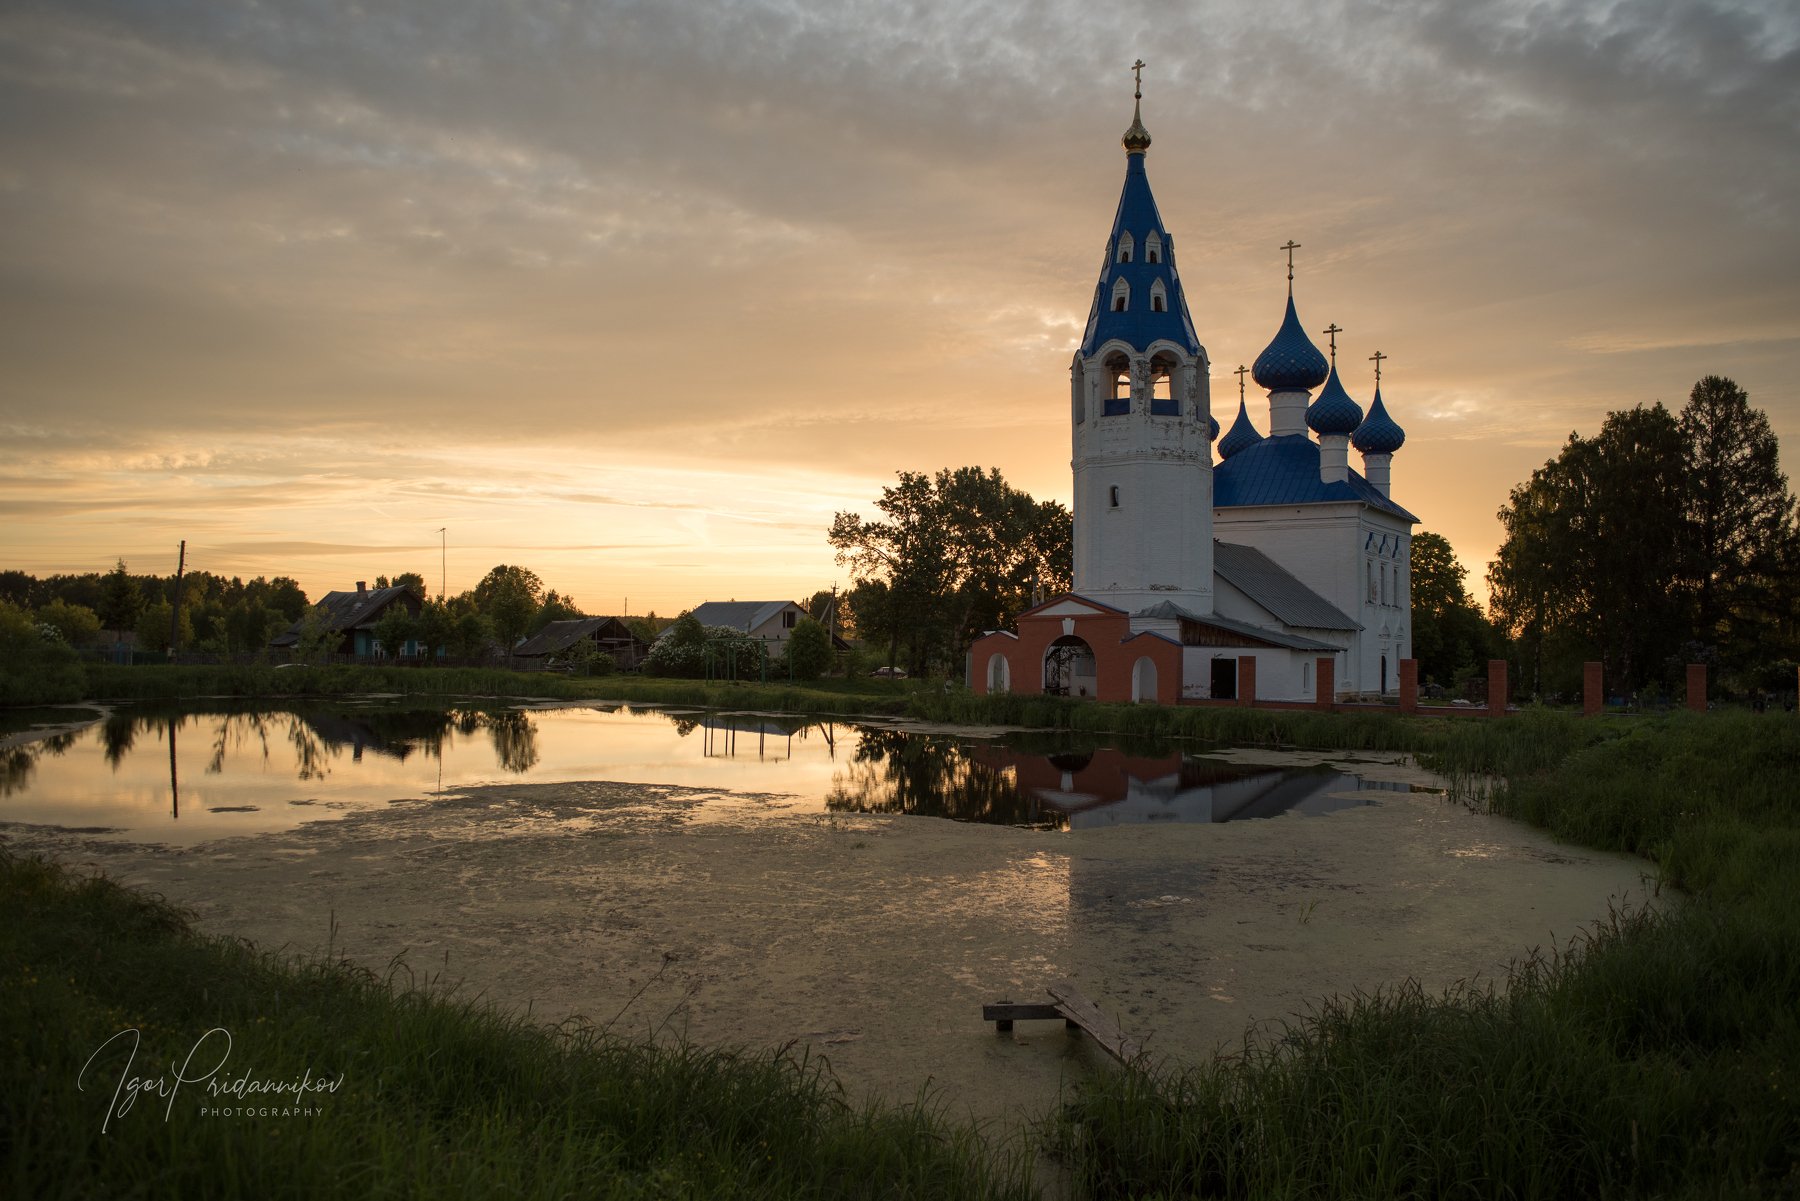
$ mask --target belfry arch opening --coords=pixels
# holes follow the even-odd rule
[[[1104,402],[1103,414],[1109,416],[1127,414],[1130,408],[1130,364],[1125,355],[1116,352],[1105,360],[1104,367],[1108,384],[1108,394]]]
[[[1150,372],[1152,384],[1151,414],[1169,416],[1179,414],[1179,403],[1174,392],[1174,382],[1178,366],[1176,360],[1165,351],[1152,358]]]
[[[1008,659],[1004,654],[996,653],[990,657],[988,667],[988,692],[994,694],[1010,692],[1010,667]]]
[[[1078,635],[1064,635],[1052,642],[1046,651],[1044,661],[1044,692],[1049,695],[1072,697],[1094,697],[1097,693],[1097,677],[1096,660],[1091,646]]]

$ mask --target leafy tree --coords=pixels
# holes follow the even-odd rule
[[[421,605],[414,636],[418,641],[420,655],[428,660],[435,658],[439,651],[449,648],[453,637],[455,620],[444,602],[428,600]]]
[[[101,627],[97,614],[86,606],[70,604],[60,599],[56,599],[39,609],[36,616],[38,621],[49,625],[56,629],[61,639],[71,647],[86,646],[98,637]]]
[[[1689,453],[1686,517],[1692,541],[1688,579],[1695,595],[1695,638],[1744,652],[1750,650],[1757,630],[1776,620],[1783,593],[1793,592],[1792,577],[1783,577],[1779,569],[1785,545],[1792,536],[1795,505],[1779,463],[1779,443],[1765,414],[1750,407],[1747,393],[1727,377],[1708,376],[1695,383],[1678,424]]]
[[[417,636],[419,622],[404,601],[397,601],[388,606],[377,620],[373,630],[373,635],[386,655],[397,659],[403,655],[406,644]]]
[[[302,617],[292,653],[295,662],[313,665],[324,660],[326,656],[337,652],[343,640],[342,635],[331,626],[330,612],[321,604],[310,608]]]
[[[646,644],[652,644],[671,623],[658,618],[652,610],[643,616],[627,618],[625,622],[628,629],[641,641]]]
[[[522,567],[498,565],[488,573],[473,591],[476,606],[489,621],[492,632],[510,656],[511,650],[530,628],[538,612],[543,591],[542,582],[536,574]]]
[[[579,674],[590,676],[610,675],[617,671],[617,662],[611,654],[601,649],[591,637],[585,637],[570,646],[558,656],[558,664],[566,664]]]
[[[1730,380],[1709,376],[1697,383],[1679,420],[1658,405],[1611,413],[1592,440],[1573,433],[1560,454],[1516,488],[1499,515],[1507,534],[1488,574],[1493,616],[1528,657],[1533,686],[1572,687],[1579,659],[1600,658],[1610,687],[1627,691],[1672,680],[1687,659],[1707,660],[1723,639],[1731,662],[1751,664],[1794,645],[1783,632],[1792,628],[1789,548],[1796,540],[1794,508],[1766,420]]]
[[[579,619],[585,616],[576,603],[573,597],[558,594],[554,589],[545,593],[540,606],[530,624],[530,631],[535,633],[554,621]]]
[[[788,665],[794,678],[806,681],[817,680],[833,663],[833,651],[830,634],[824,625],[809,616],[797,622],[787,641],[785,653]]]
[[[1411,539],[1410,570],[1414,657],[1418,660],[1421,681],[1448,684],[1461,673],[1470,673],[1489,656],[1494,642],[1493,632],[1478,606],[1471,600],[1465,587],[1466,572],[1444,536],[1422,530]]]
[[[170,638],[173,626],[176,619],[172,604],[166,601],[159,601],[142,609],[135,627],[137,647],[142,650],[168,651],[171,645]],[[180,616],[180,627],[176,634],[184,646],[192,640],[192,632],[188,612],[184,609]]]
[[[121,558],[106,578],[98,615],[106,629],[120,632],[135,629],[144,605],[143,593],[136,580],[129,575],[125,562]]]
[[[376,588],[403,587],[422,602],[428,595],[425,579],[419,572],[403,572],[395,575],[391,580],[385,575],[377,576]]]
[[[903,471],[876,503],[884,519],[870,522],[854,513],[838,512],[827,535],[840,563],[848,564],[859,588],[878,582],[886,586],[885,596],[865,592],[853,607],[860,633],[887,643],[891,667],[904,645],[913,671],[923,671],[931,661],[952,662],[963,646],[985,629],[1002,628],[1039,594],[1053,594],[1069,587],[1073,521],[1061,504],[1039,502],[1007,485],[997,469],[962,468],[939,471],[935,477]]]
[[[28,611],[6,600],[0,600],[0,704],[39,703],[77,700],[82,695],[85,679],[74,650],[64,643],[53,627],[35,620]]]
[[[450,644],[457,656],[466,659],[476,659],[484,655],[493,636],[493,629],[487,618],[478,612],[471,609],[463,611],[456,616],[452,631]]]

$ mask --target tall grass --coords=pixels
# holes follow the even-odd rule
[[[282,961],[235,940],[198,936],[171,907],[100,879],[78,880],[52,864],[0,853],[0,1084],[0,1195],[19,1198],[158,1197],[1023,1197],[1032,1195],[1022,1154],[991,1152],[975,1129],[946,1122],[927,1107],[857,1108],[847,1104],[822,1066],[802,1053],[746,1053],[626,1042],[588,1024],[547,1030],[416,983],[401,970],[387,980],[339,961]],[[171,1078],[206,1030],[227,1030],[233,1040],[222,1079],[291,1080],[305,1072],[342,1081],[338,1091],[306,1099],[251,1098],[276,1115],[206,1115],[202,1108],[242,1108],[241,1099],[208,1097],[203,1083],[184,1085],[173,1103],[148,1094],[102,1129],[127,1061],[125,1043],[115,1043],[81,1074],[90,1055],[120,1030],[138,1030],[144,1039],[128,1074]],[[197,1077],[224,1046],[216,1036],[186,1074]],[[312,1116],[279,1116],[281,1107],[315,1107]]]
[[[1433,997],[1410,985],[1326,1001],[1275,1039],[1179,1070],[1130,1070],[1081,1089],[1048,1129],[1052,1143],[1093,1196],[1545,1197],[1794,1195],[1800,1188],[1800,823],[1793,780],[1800,765],[1800,726],[1775,715],[1674,715],[1632,727],[1547,715],[1457,727],[1439,754],[1452,770],[1498,779],[1492,806],[1591,847],[1637,853],[1691,897],[1652,911],[1616,914],[1562,954],[1518,963],[1503,988],[1463,985]]]

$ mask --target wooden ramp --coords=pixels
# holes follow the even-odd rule
[[[1142,1043],[1125,1033],[1117,1022],[1067,982],[1058,980],[1047,987],[1052,1003],[1024,1003],[1002,1002],[983,1005],[983,1021],[994,1021],[997,1032],[1009,1032],[1016,1020],[1047,1020],[1061,1018],[1070,1031],[1085,1031],[1109,1054],[1122,1063],[1130,1063],[1144,1053]]]

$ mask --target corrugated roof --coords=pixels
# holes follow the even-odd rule
[[[692,614],[702,625],[724,627],[745,632],[753,631],[794,602],[785,600],[774,601],[722,602],[706,602],[692,610]]]
[[[1286,626],[1354,631],[1363,628],[1329,601],[1311,589],[1256,548],[1221,542],[1214,542],[1215,572],[1271,613]]]
[[[550,622],[513,651],[514,655],[524,657],[557,654],[584,638],[592,637],[599,641],[629,641],[633,637],[628,629],[616,617],[602,616]]]
[[[1327,484],[1320,479],[1319,446],[1304,434],[1269,436],[1231,455],[1214,469],[1214,508],[1250,506],[1346,502],[1360,503],[1417,524],[1419,519],[1376,489],[1359,473],[1350,469],[1347,480]]]
[[[327,629],[340,633],[360,628],[371,629],[389,604],[408,592],[404,585],[361,591],[335,590],[327,593],[316,605],[326,613]],[[290,645],[298,641],[299,632],[307,619],[304,615],[271,641],[272,646]]]

